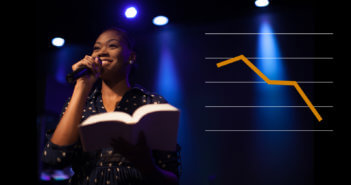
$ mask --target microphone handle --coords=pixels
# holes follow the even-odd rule
[[[83,76],[88,75],[92,73],[91,69],[87,68],[89,67],[83,66],[81,67],[80,67],[74,71],[68,74],[67,73],[66,80],[67,82],[71,84],[75,83],[75,81],[79,78]]]

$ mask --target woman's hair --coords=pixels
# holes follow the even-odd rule
[[[101,33],[103,33],[107,31],[115,31],[121,36],[122,40],[126,43],[128,47],[131,51],[135,51],[134,45],[135,47],[135,41],[131,35],[130,33],[129,33],[125,30],[121,28],[117,27],[110,27],[106,29]]]

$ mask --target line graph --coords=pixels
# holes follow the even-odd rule
[[[334,60],[334,57],[246,57],[247,59],[252,60],[273,60],[277,59],[288,60]],[[206,57],[203,59],[208,60],[214,60],[227,59],[234,58],[232,57]]]
[[[298,85],[297,81],[291,81],[275,80],[271,80],[265,75],[249,60],[243,55],[241,55],[225,60],[216,64],[218,69],[219,68],[238,61],[242,61],[252,70],[264,80],[267,84],[272,85],[279,85],[292,86],[294,87],[310,109],[319,122],[323,121],[322,120],[322,118],[318,112],[299,85]]]

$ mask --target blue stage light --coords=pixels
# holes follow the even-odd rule
[[[130,7],[126,9],[125,12],[125,16],[130,19],[131,18],[135,18],[137,14],[137,9],[134,7]]]
[[[265,7],[269,5],[269,0],[256,0],[255,3],[256,6],[259,7]]]
[[[65,40],[63,38],[59,37],[54,37],[56,38],[53,38],[51,42],[53,46],[57,47],[61,47],[65,44]]]
[[[156,16],[153,20],[153,24],[159,26],[163,26],[167,24],[168,22],[168,18],[164,16]]]

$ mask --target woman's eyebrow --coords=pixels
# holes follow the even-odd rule
[[[107,43],[114,41],[120,42],[120,40],[118,39],[111,39],[106,42]]]
[[[115,41],[120,42],[120,40],[118,39],[111,39],[106,42],[107,43],[111,43],[109,42]],[[95,44],[103,44],[100,42],[95,42]]]

